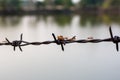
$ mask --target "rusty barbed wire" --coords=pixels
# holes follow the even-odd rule
[[[88,39],[84,39],[76,40],[75,37],[77,36],[73,36],[73,37],[69,39],[66,37],[61,36],[57,36],[57,39],[54,33],[52,33],[53,38],[54,40],[53,41],[49,41],[37,42],[32,42],[24,41],[23,38],[23,34],[20,35],[20,40],[15,40],[11,42],[8,38],[5,38],[7,42],[1,43],[0,42],[0,46],[4,45],[8,45],[13,46],[13,50],[15,51],[17,46],[18,48],[19,46],[20,51],[24,51],[22,49],[23,46],[32,45],[40,45],[45,44],[45,45],[53,43],[57,43],[56,44],[61,46],[62,51],[64,51],[64,47],[66,44],[75,43],[93,43],[108,42],[113,42],[116,46],[116,50],[119,51],[119,44],[118,44],[120,41],[120,37],[118,36],[113,36],[112,30],[110,25],[109,29],[110,37],[111,38],[101,39],[93,39],[93,37],[89,37]]]

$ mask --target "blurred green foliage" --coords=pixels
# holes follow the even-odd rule
[[[120,0],[82,0],[79,2],[79,6],[82,8],[98,8],[103,9],[116,8],[120,8]],[[74,6],[78,5],[77,3],[76,5],[71,1],[73,0],[45,0],[42,2],[38,1],[31,3],[35,5],[34,6],[38,9],[42,7],[44,10],[47,5],[48,5],[52,7],[54,10],[54,7],[61,6],[64,8],[62,9],[66,9],[67,8],[68,9]],[[7,9],[12,10],[17,10],[22,9],[20,8],[24,6],[20,5],[25,1],[17,0],[0,0],[0,10],[9,10]],[[33,2],[31,0],[27,0],[30,2],[30,1]],[[78,6],[77,8],[79,8]]]
[[[80,4],[81,8],[96,8],[94,7],[99,8],[105,9],[114,8],[120,8],[120,0],[81,0]]]
[[[45,3],[43,2],[36,1],[38,2],[35,3],[36,9],[39,9],[45,7]]]
[[[82,8],[83,7],[100,7],[104,1],[105,0],[81,0],[80,4]]]
[[[112,6],[116,7],[120,7],[120,0],[112,0],[111,3]]]
[[[62,5],[66,8],[70,8],[68,7],[73,6],[73,4],[71,0],[55,0],[54,3],[56,5]]]
[[[19,0],[0,0],[0,9],[3,10],[9,10],[7,9],[12,10],[19,10],[21,6],[20,3],[21,5],[21,1]]]

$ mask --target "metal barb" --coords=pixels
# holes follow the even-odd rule
[[[62,52],[63,50],[64,52],[64,47],[62,41],[61,41],[57,39],[56,38],[55,34],[53,32],[52,35],[54,39],[54,41],[55,41],[57,45],[61,45]]]
[[[23,34],[21,34],[20,36],[20,40],[21,42],[23,38]]]
[[[62,51],[64,51],[64,47],[62,43],[61,42],[61,47]]]
[[[52,35],[54,39],[54,41],[57,43],[55,44],[59,44],[58,40],[56,38],[55,34],[53,32]]]
[[[116,43],[116,50],[119,51],[119,45],[120,44]]]
[[[110,35],[113,42],[114,42],[114,40],[112,30],[110,25],[109,29]]]
[[[119,51],[119,37],[118,36],[114,36],[114,42],[116,45],[116,50]]]
[[[19,48],[21,52],[23,51],[20,45],[19,44]]]
[[[55,34],[53,32],[52,35],[54,39],[53,41],[49,41],[37,42],[33,42],[23,41],[23,34],[20,35],[20,40],[13,40],[11,43],[10,40],[7,38],[4,39],[8,42],[4,42],[2,43],[1,41],[0,46],[3,45],[9,45],[13,46],[13,50],[15,51],[17,46],[21,52],[22,50],[23,52],[22,47],[22,46],[35,45],[35,46],[44,44],[45,45],[53,43],[57,43],[56,44],[61,46],[62,51],[64,51],[64,46],[65,44],[76,43],[93,43],[108,42],[113,42],[116,46],[116,50],[119,51],[119,47],[120,37],[118,36],[113,36],[112,30],[111,25],[109,28],[110,38],[100,39],[92,39],[94,38],[90,39],[83,39],[75,40],[74,37],[69,39],[67,39],[62,36],[60,36],[56,38]]]
[[[13,46],[13,50],[15,51],[16,50],[16,46]]]
[[[20,51],[22,51],[21,45],[22,41],[22,38],[23,34],[20,35],[20,40],[15,40],[11,42],[6,38],[5,38],[9,45],[13,46],[13,50],[15,51],[17,46],[18,48],[19,46]]]
[[[8,43],[11,44],[11,42],[6,38],[5,38]]]
[[[116,50],[119,51],[119,44],[118,44],[120,39],[119,36],[113,36],[112,30],[110,25],[109,30],[110,34],[112,41],[112,42],[116,44]]]

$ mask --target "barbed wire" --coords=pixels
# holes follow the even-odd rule
[[[111,38],[101,39],[93,39],[93,37],[88,37],[88,39],[83,39],[77,40],[76,41],[75,36],[69,39],[67,37],[59,36],[56,37],[54,33],[52,33],[53,38],[54,40],[53,41],[49,41],[37,42],[32,42],[24,41],[23,38],[23,34],[20,35],[20,40],[13,40],[12,42],[7,38],[5,38],[7,42],[0,43],[0,46],[4,45],[8,45],[13,46],[13,50],[15,51],[17,46],[18,48],[19,46],[20,51],[24,51],[22,49],[23,46],[34,45],[40,45],[45,44],[45,45],[53,43],[57,43],[56,44],[61,46],[62,51],[64,51],[64,47],[66,44],[75,43],[93,43],[108,42],[113,42],[116,46],[116,50],[119,51],[119,47],[118,43],[120,42],[120,37],[118,36],[113,36],[112,30],[110,25],[109,29],[110,37]]]

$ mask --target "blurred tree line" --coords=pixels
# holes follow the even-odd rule
[[[36,8],[34,9],[44,8],[45,10],[46,6],[48,6],[54,8],[57,6],[64,7],[64,8],[68,8],[72,6],[73,6],[73,4],[71,0],[46,0],[42,1],[36,0],[0,0],[0,10],[19,10],[23,8],[25,7],[23,6],[28,6],[28,7],[31,5],[28,5],[29,3],[33,5],[31,6]],[[25,4],[27,5],[22,5]]]
[[[36,10],[43,9],[72,9],[70,8],[77,10],[88,8],[92,8],[103,9],[119,9],[120,7],[120,0],[80,0],[80,2],[75,4],[71,1],[73,0],[46,0],[42,1],[36,0],[37,1],[33,0],[25,0],[25,1],[29,2],[25,4],[27,5],[25,6],[28,6],[29,9],[30,8],[31,8],[31,10],[35,9],[34,10],[38,9]],[[0,0],[0,10],[9,10],[7,11],[12,10],[21,10],[23,9],[25,5],[24,4],[23,6],[24,0],[4,0]],[[29,3],[31,4],[29,5],[27,4]],[[33,7],[29,7],[29,6],[31,6]],[[76,6],[77,4],[77,8]],[[31,5],[32,4],[34,5]]]
[[[116,8],[120,8],[120,0],[81,0],[80,4],[81,8],[99,8],[103,9]]]
[[[19,0],[0,0],[0,10],[19,10],[21,6],[20,3],[21,5],[21,1]]]

